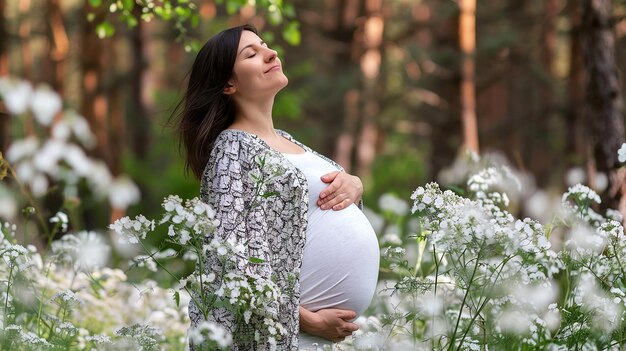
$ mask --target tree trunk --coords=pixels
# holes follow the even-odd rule
[[[82,74],[82,91],[80,113],[86,118],[95,134],[96,140],[96,147],[94,151],[95,156],[104,160],[111,169],[113,163],[109,143],[108,132],[110,127],[108,123],[108,117],[109,103],[103,82],[104,47],[111,39],[98,39],[95,34],[95,24],[101,22],[105,14],[102,9],[95,10],[85,3],[83,12],[81,45],[83,49],[80,53],[80,63]],[[90,22],[86,20],[86,14],[91,11],[97,11],[96,18]]]
[[[459,21],[459,38],[462,57],[461,70],[461,115],[463,128],[464,146],[468,149],[478,153],[479,147],[476,108],[475,85],[475,65],[476,43],[476,0],[458,0],[460,12]]]
[[[380,78],[381,65],[383,56],[383,37],[385,22],[382,0],[366,0],[366,13],[363,26],[355,43],[358,47],[354,49],[361,53],[359,60],[362,78],[362,101],[360,105],[362,109],[360,115],[362,119],[358,133],[358,146],[354,151],[356,155],[356,173],[362,177],[368,177],[376,154],[376,146],[379,135],[379,130],[376,119],[380,109],[381,90],[383,85]]]
[[[6,28],[5,10],[6,6],[5,0],[0,0],[0,76],[6,76],[9,74],[8,63],[8,48],[9,44],[8,42],[9,34]],[[9,122],[10,120],[8,115],[1,111],[0,112],[0,152],[4,153],[8,147],[9,139]]]
[[[566,163],[566,167],[582,164],[586,160],[587,150],[588,138],[584,131],[583,123],[584,119],[583,111],[584,103],[585,79],[585,67],[583,62],[582,39],[582,13],[581,0],[570,0],[568,3],[568,11],[571,25],[570,42],[570,61],[569,76],[567,84],[568,90],[568,95],[566,115],[566,124],[568,129],[566,135],[566,151],[568,155]]]
[[[458,155],[459,147],[463,142],[463,123],[460,115],[461,93],[460,85],[461,83],[460,60],[450,63],[450,73],[445,75],[438,75],[434,77],[433,90],[445,102],[445,106],[434,109],[423,109],[422,113],[432,125],[432,134],[430,143],[432,148],[429,158],[430,163],[429,172],[429,179],[436,179],[440,171],[450,166]],[[428,48],[434,51],[438,50],[455,52],[454,58],[459,58],[456,54],[460,48],[460,22],[458,17],[455,13],[449,15],[443,20],[433,23],[434,27],[432,35],[433,48]],[[451,12],[446,7],[451,5],[440,3],[432,7],[431,11],[435,12],[442,11]]]
[[[587,75],[586,94],[586,122],[591,129],[593,140],[593,153],[598,171],[609,175],[611,192],[605,193],[603,206],[614,207],[618,204],[618,196],[623,199],[619,202],[621,212],[626,214],[626,198],[623,191],[626,187],[623,176],[617,177],[616,169],[618,165],[617,152],[624,139],[623,105],[615,59],[615,38],[611,25],[611,0],[584,0],[583,4],[584,62]],[[621,189],[622,195],[618,195]]]
[[[131,144],[135,155],[139,158],[146,158],[150,145],[151,120],[148,117],[146,106],[144,102],[143,84],[145,80],[144,75],[146,72],[147,60],[144,54],[145,48],[143,34],[145,24],[140,20],[138,25],[131,30],[130,35],[130,45],[132,52],[132,66],[130,74],[129,114],[132,116],[130,128]],[[134,7],[135,16],[139,17],[141,14],[141,9],[138,5]]]
[[[54,90],[63,96],[64,91],[65,71],[65,65],[69,50],[69,40],[63,20],[63,14],[60,5],[59,0],[50,0],[48,4],[48,19],[50,34],[49,32],[50,49],[50,57],[45,59],[51,60],[52,68],[48,74],[52,75],[48,80]]]

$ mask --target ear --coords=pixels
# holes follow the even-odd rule
[[[233,83],[229,81],[226,85],[226,86],[223,91],[224,94],[227,95],[231,95],[235,93],[237,89],[236,88]]]

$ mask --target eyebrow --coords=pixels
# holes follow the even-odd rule
[[[246,49],[251,47],[256,44],[253,43],[248,45],[247,45],[240,50],[239,53],[240,54]],[[262,41],[261,40],[260,45],[266,44],[266,42]]]

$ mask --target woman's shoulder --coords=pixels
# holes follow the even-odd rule
[[[225,129],[218,135],[214,142],[214,146],[219,145],[232,148],[242,148],[252,146],[258,143],[258,139],[255,135],[241,130],[231,129]]]

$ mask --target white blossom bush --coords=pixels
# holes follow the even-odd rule
[[[37,350],[152,349],[180,350],[185,343],[189,321],[186,308],[190,296],[178,293],[176,302],[172,297],[173,290],[160,288],[156,282],[148,280],[133,283],[128,281],[124,271],[108,268],[111,250],[105,233],[98,231],[82,231],[70,221],[69,208],[64,208],[49,217],[39,204],[46,195],[54,191],[66,200],[64,204],[76,202],[79,187],[88,195],[100,199],[108,198],[112,207],[121,210],[138,201],[140,195],[135,184],[123,175],[114,179],[104,162],[87,156],[85,150],[95,146],[95,139],[85,119],[70,110],[63,111],[60,96],[44,86],[33,88],[29,82],[13,78],[0,77],[0,96],[9,113],[12,124],[29,124],[30,128],[13,128],[32,131],[24,135],[14,135],[5,155],[0,154],[0,178],[1,206],[0,217],[22,223],[22,227],[0,220],[0,296],[2,300],[0,316],[0,350]],[[39,238],[35,246],[23,241],[27,238]],[[22,218],[17,217],[19,207],[23,207]],[[46,239],[48,250],[41,250]],[[33,225],[33,215],[39,225]]]
[[[619,212],[609,209],[604,217],[593,209],[601,200],[594,191],[583,185],[574,185],[563,196],[561,209],[553,221],[545,225],[529,218],[518,219],[508,212],[509,198],[504,191],[520,187],[513,173],[506,167],[495,166],[475,170],[469,175],[463,197],[434,183],[417,188],[412,197],[411,216],[403,215],[407,204],[389,194],[381,198],[381,214],[369,213],[370,220],[379,229],[382,260],[379,290],[367,314],[356,321],[360,328],[351,339],[337,346],[341,350],[462,350],[507,349],[544,350],[592,350],[621,349],[626,344],[624,323],[626,290],[624,264],[626,257],[626,242]],[[564,243],[555,248],[551,241]]]
[[[219,240],[211,235],[219,223],[212,208],[196,198],[184,201],[179,196],[171,195],[164,199],[162,206],[165,212],[157,224],[140,215],[133,219],[125,217],[118,220],[110,226],[118,235],[122,242],[141,244],[147,255],[141,255],[132,260],[133,264],[146,267],[151,270],[166,269],[157,259],[161,251],[149,249],[144,243],[150,232],[154,231],[156,226],[167,226],[167,236],[165,243],[178,247],[173,254],[195,258],[199,266],[192,274],[179,280],[179,290],[175,292],[176,299],[182,291],[194,301],[207,320],[211,309],[221,307],[228,309],[242,323],[250,323],[252,318],[261,318],[267,330],[263,331],[259,330],[259,335],[268,335],[270,345],[282,338],[285,332],[284,326],[278,321],[278,305],[283,293],[274,282],[258,275],[251,269],[243,269],[237,265],[243,260],[251,266],[264,263],[261,259],[245,256],[245,243],[232,240]],[[220,326],[207,322],[189,330],[189,338],[197,345],[201,345],[209,350],[226,349],[233,343],[233,336]],[[202,266],[204,255],[214,255],[221,261],[224,271],[206,273]],[[215,284],[216,279],[220,279],[217,290],[211,288]]]
[[[189,322],[187,313],[188,295],[178,293],[178,306],[172,298],[173,290],[160,288],[154,281],[147,280],[140,283],[130,283],[122,270],[104,267],[109,249],[100,235],[94,232],[69,233],[53,243],[51,253],[46,256],[40,254],[34,246],[24,247],[15,243],[16,226],[5,222],[1,227],[0,246],[0,289],[2,300],[2,313],[0,317],[0,349],[21,350],[48,349],[52,350],[133,349],[178,350],[184,345]],[[132,334],[126,330],[135,330]],[[144,330],[142,334],[135,331]]]
[[[97,197],[108,199],[112,207],[124,210],[130,205],[138,202],[140,197],[138,187],[123,174],[114,178],[104,161],[90,157],[85,151],[95,147],[96,140],[85,118],[71,110],[62,110],[61,97],[44,84],[33,88],[30,82],[15,77],[0,77],[0,96],[13,120],[26,124],[26,120],[34,121],[31,128],[35,128],[32,132],[22,135],[15,135],[4,157],[12,166],[11,176],[23,186],[36,198],[44,196],[53,184],[63,183],[63,195],[67,197],[77,197],[80,183],[85,182]]]

